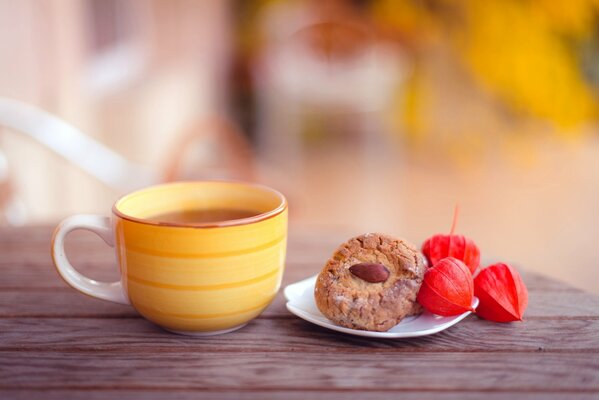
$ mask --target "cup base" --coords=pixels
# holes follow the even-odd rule
[[[229,333],[237,330],[247,325],[247,323],[245,323],[231,328],[215,331],[207,331],[203,332],[195,331],[188,331],[174,330],[166,328],[162,328],[172,333],[186,336],[199,337],[203,337],[214,336]]]

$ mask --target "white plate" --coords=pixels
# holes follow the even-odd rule
[[[322,315],[315,304],[314,295],[314,287],[317,276],[313,276],[304,280],[288,285],[284,290],[284,294],[287,300],[286,306],[289,311],[299,317],[314,324],[340,332],[366,337],[381,338],[407,338],[423,336],[434,334],[444,330],[454,325],[462,320],[471,313],[469,311],[457,316],[449,317],[438,316],[426,311],[417,316],[405,318],[398,324],[386,332],[379,332],[358,330],[346,328],[336,325]],[[475,309],[479,302],[478,298],[474,297],[472,305]]]

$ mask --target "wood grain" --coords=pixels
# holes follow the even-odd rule
[[[594,334],[599,331],[599,319],[550,320],[552,321],[532,320],[525,323],[500,324],[479,320],[475,317],[470,317],[455,326],[436,335],[406,340],[377,340],[349,335],[340,335],[297,318],[280,320],[272,319],[256,319],[245,328],[227,335],[205,338],[193,338],[182,336],[175,336],[140,318],[124,318],[116,322],[108,319],[84,318],[34,318],[0,319],[0,331],[2,335],[0,350],[71,352],[92,350],[97,351],[123,353],[134,351],[145,352],[180,352],[184,349],[230,352],[301,352],[305,353],[342,352],[368,353],[373,349],[392,353],[417,352],[500,352],[508,349],[512,352],[577,352],[596,353],[599,359],[599,343]],[[265,348],[264,337],[276,337],[277,341],[270,341]],[[577,340],[572,339],[571,332],[577,332]]]
[[[498,392],[488,391],[483,392],[477,391],[470,392],[462,391],[436,391],[419,389],[415,391],[401,390],[402,391],[366,390],[355,391],[351,389],[323,390],[258,390],[238,389],[234,390],[224,389],[219,390],[209,389],[188,390],[190,389],[176,390],[172,389],[166,390],[157,389],[151,390],[127,390],[101,389],[97,388],[93,391],[85,390],[49,390],[45,389],[35,390],[0,390],[0,398],[19,400],[28,400],[36,398],[47,400],[81,399],[90,400],[129,400],[133,399],[156,400],[172,399],[177,400],[194,400],[204,398],[214,400],[234,399],[239,400],[265,399],[276,400],[327,400],[348,399],[373,400],[387,400],[398,397],[404,400],[480,400],[483,395],[486,400],[514,399],[525,400],[543,399],[548,400],[597,400],[597,395],[591,392],[583,392],[561,391],[556,392],[544,391],[502,391]]]
[[[49,253],[50,227],[17,229],[0,228],[0,399],[61,398],[111,399],[198,398],[225,399],[339,399],[344,398],[385,399],[398,396],[408,399],[502,399],[506,398],[543,399],[593,399],[599,397],[599,298],[564,284],[520,269],[530,292],[530,303],[523,323],[495,324],[471,316],[457,325],[436,335],[408,340],[375,340],[335,333],[300,320],[286,311],[282,292],[261,316],[237,332],[209,338],[192,338],[170,334],[141,318],[132,308],[87,297],[67,286],[55,272]],[[343,238],[321,233],[291,232],[284,285],[312,276]],[[113,252],[91,233],[78,233],[69,237],[67,249],[70,258],[80,271],[100,280],[118,279]]]
[[[564,353],[471,353],[467,352],[429,353],[416,353],[393,356],[373,349],[367,354],[352,352],[316,353],[294,352],[291,358],[289,353],[233,352],[215,352],[186,349],[180,353],[142,352],[116,353],[94,352],[81,352],[73,353],[4,351],[0,363],[0,388],[17,388],[84,389],[107,388],[140,389],[149,388],[172,389],[228,389],[248,387],[273,390],[280,389],[312,390],[334,388],[358,390],[362,389],[411,390],[423,389],[440,390],[538,390],[599,391],[599,357],[594,353],[579,353],[568,359],[568,368],[564,368]]]

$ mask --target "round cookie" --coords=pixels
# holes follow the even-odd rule
[[[329,260],[317,278],[314,294],[317,306],[326,317],[338,325],[354,329],[386,332],[406,317],[420,313],[422,309],[416,301],[426,267],[423,255],[415,247],[404,240],[377,233],[368,233],[351,239],[340,246]],[[363,271],[373,267],[363,265],[352,268],[353,273],[349,270],[353,265],[364,264],[380,264],[374,267],[375,271]],[[374,279],[375,283],[367,281]]]

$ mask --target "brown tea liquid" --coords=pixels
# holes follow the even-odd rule
[[[259,215],[261,212],[253,210],[223,208],[221,209],[195,209],[170,212],[156,215],[148,219],[153,221],[167,223],[182,224],[189,225],[207,223],[213,223],[241,219]]]

